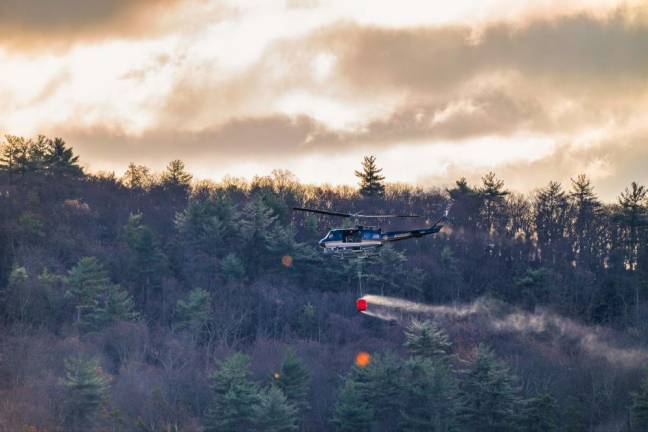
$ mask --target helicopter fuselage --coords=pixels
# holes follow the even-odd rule
[[[381,247],[384,243],[420,237],[438,232],[441,228],[438,224],[431,227],[411,230],[382,232],[381,228],[371,227],[357,226],[353,228],[333,229],[328,232],[326,236],[319,241],[320,247],[324,248],[324,252],[360,252],[375,248]]]

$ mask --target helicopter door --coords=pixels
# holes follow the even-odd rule
[[[362,238],[362,233],[358,230],[354,230],[346,233],[345,242],[356,243],[360,243]]]

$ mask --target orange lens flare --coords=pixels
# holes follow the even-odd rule
[[[289,255],[285,255],[281,258],[281,262],[284,267],[291,267],[293,262],[293,258]]]
[[[371,356],[369,353],[362,351],[357,354],[355,360],[355,364],[359,367],[364,367],[368,365],[371,361]]]

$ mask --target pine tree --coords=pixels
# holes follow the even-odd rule
[[[162,279],[166,269],[166,258],[160,249],[156,236],[150,228],[143,223],[143,214],[131,214],[125,229],[126,243],[132,255],[129,271],[131,275],[130,279],[135,283],[136,290],[135,295],[139,305],[144,305],[144,312],[150,312],[150,305],[155,294],[156,299],[162,293],[161,289]]]
[[[351,378],[362,384],[360,388],[365,398],[372,408],[375,422],[389,429],[396,428],[399,418],[393,414],[402,410],[402,397],[403,385],[408,385],[402,381],[403,369],[403,361],[393,353],[388,352],[384,354],[377,354],[372,357],[370,364],[364,367],[352,367]]]
[[[308,401],[310,386],[310,375],[308,370],[297,356],[292,349],[289,349],[284,358],[275,381],[277,386],[282,390],[287,399],[298,411],[298,413],[302,414],[309,409],[309,405]]]
[[[64,280],[66,288],[65,296],[73,301],[76,311],[76,323],[86,330],[98,330],[116,321],[131,321],[137,319],[138,315],[134,310],[134,302],[128,293],[122,290],[120,286],[112,283],[102,264],[95,257],[84,257],[68,272],[68,276]]]
[[[565,234],[569,219],[569,206],[566,194],[562,189],[561,184],[556,182],[550,182],[548,186],[539,190],[535,197],[534,204],[534,218],[541,255],[542,260],[547,263],[556,264],[561,258],[565,258],[566,248],[566,238]]]
[[[256,430],[260,432],[285,432],[297,430],[297,415],[298,411],[287,399],[283,392],[275,386],[271,386],[269,389],[261,394],[259,402],[254,408],[254,413]]]
[[[550,394],[546,393],[529,398],[523,401],[520,416],[520,426],[523,431],[527,432],[552,432],[557,430],[557,413],[556,400]]]
[[[644,370],[644,376],[640,386],[639,391],[632,395],[633,402],[632,406],[633,422],[633,430],[640,431],[648,430],[648,366]]]
[[[255,407],[259,402],[259,392],[256,385],[250,379],[250,358],[242,353],[236,353],[222,362],[218,370],[210,375],[210,379],[214,396],[207,413],[205,424],[205,432],[211,432],[243,430],[252,430],[254,426],[255,415]]]
[[[355,171],[355,175],[360,179],[360,194],[366,197],[379,197],[384,196],[385,190],[384,181],[385,177],[381,175],[382,169],[378,169],[376,165],[376,158],[373,156],[365,156],[362,163],[362,171]]]
[[[482,178],[482,187],[480,191],[482,199],[482,207],[481,211],[484,227],[489,234],[492,234],[500,229],[504,222],[504,213],[503,209],[505,197],[511,193],[504,188],[504,182],[496,177],[495,173],[490,172]]]
[[[109,383],[109,379],[103,373],[96,360],[79,355],[67,358],[64,363],[65,367],[65,377],[61,382],[64,389],[62,404],[62,409],[67,430],[76,431],[88,430],[87,428],[93,421],[106,397]]]
[[[130,295],[117,284],[109,284],[106,288],[89,309],[82,321],[86,329],[99,330],[119,321],[134,321],[138,319],[139,315],[134,309],[134,303]]]
[[[220,265],[220,270],[222,274],[226,281],[239,281],[245,278],[245,268],[243,263],[241,259],[234,253],[229,253],[221,260]]]
[[[72,148],[68,147],[63,139],[58,137],[51,139],[43,138],[46,145],[44,156],[44,164],[48,174],[56,176],[61,176],[78,177],[83,175],[83,171],[79,164],[79,157],[73,153]]]
[[[421,357],[416,357],[407,361],[404,368],[403,381],[404,381],[402,399],[401,419],[398,430],[409,431],[424,431],[447,432],[456,430],[458,425],[457,415],[459,406],[458,390],[456,380],[448,368],[443,362]]]
[[[426,320],[424,321],[412,320],[405,330],[405,335],[406,339],[405,344],[411,355],[430,359],[443,358],[448,355],[452,344],[449,340],[447,333],[435,322]]]
[[[498,432],[515,430],[516,410],[519,400],[514,383],[514,378],[509,371],[496,357],[492,350],[481,344],[477,350],[476,357],[462,383],[461,392],[462,406],[460,412],[462,422],[467,429],[476,432]]]
[[[94,308],[100,295],[104,293],[111,284],[111,282],[106,271],[96,258],[92,257],[83,257],[78,262],[68,273],[68,275],[65,279],[66,288],[65,297],[72,300],[76,309],[76,323],[80,324],[84,316],[90,309]]]
[[[374,416],[373,408],[368,404],[363,392],[359,383],[348,377],[338,395],[332,420],[335,430],[342,432],[361,432],[370,430]]]
[[[178,300],[176,307],[176,328],[180,330],[187,330],[197,336],[210,319],[212,304],[211,295],[206,291],[199,288],[195,288],[189,292],[186,300]]]
[[[165,172],[162,175],[162,185],[167,188],[177,188],[188,189],[192,179],[192,175],[188,172],[186,170],[184,163],[180,160],[172,160],[168,165]]]
[[[648,190],[643,186],[639,186],[636,182],[632,182],[630,189],[626,188],[619,198],[619,208],[614,218],[622,227],[622,247],[624,251],[624,260],[632,275],[635,279],[632,284],[634,287],[635,319],[637,325],[640,321],[640,294],[641,282],[636,279],[639,262],[642,255],[647,253],[645,246],[645,233],[648,227]]]
[[[583,174],[579,174],[576,179],[572,179],[572,189],[570,193],[570,197],[574,214],[572,238],[572,249],[577,258],[579,263],[590,265],[596,264],[593,260],[597,253],[595,245],[596,238],[597,220],[602,208],[589,179]]]

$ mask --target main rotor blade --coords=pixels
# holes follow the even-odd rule
[[[323,214],[341,217],[352,217],[353,215],[347,213],[343,213],[324,210],[305,208],[297,207],[293,207],[293,210],[298,211],[310,212],[314,213]]]
[[[364,218],[412,218],[421,217],[418,215],[403,215],[397,214],[375,215],[366,215],[359,213],[344,213],[325,210],[307,208],[297,207],[293,207],[293,210],[323,214],[341,217]]]
[[[397,214],[375,215],[353,214],[352,216],[354,217],[361,218],[416,218],[421,217],[418,215],[401,215]]]

